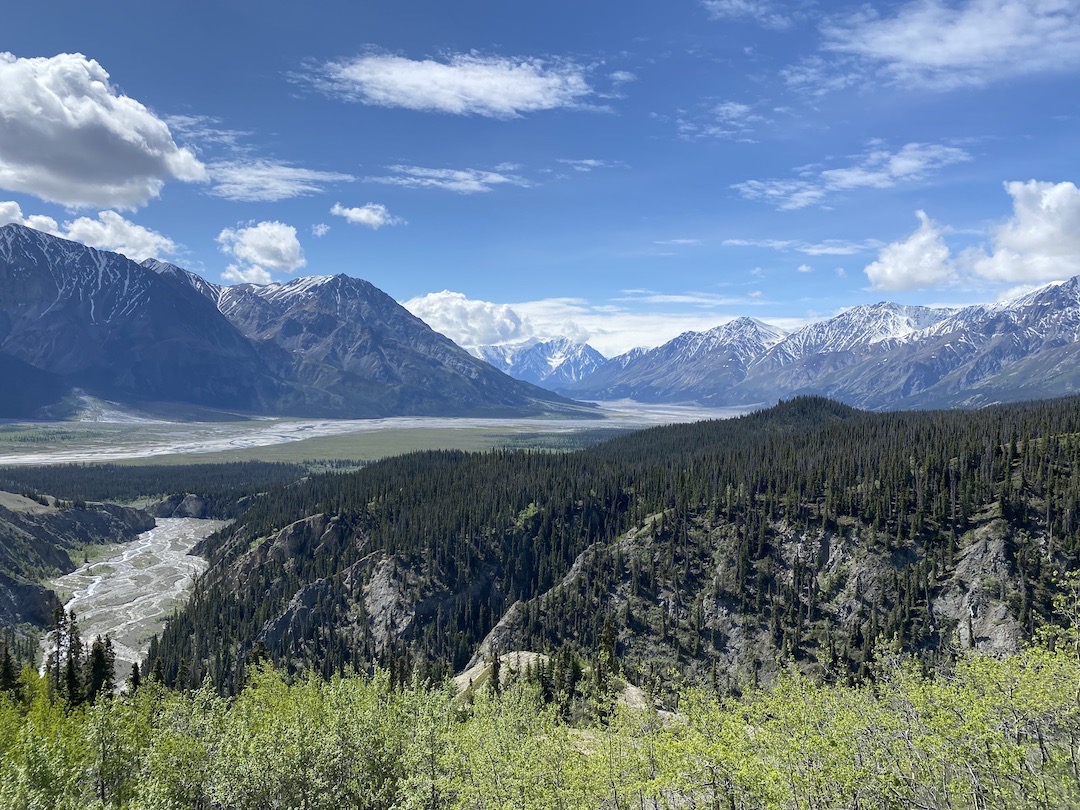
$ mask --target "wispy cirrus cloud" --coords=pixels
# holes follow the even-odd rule
[[[702,5],[713,19],[722,20],[735,20],[753,22],[771,29],[783,29],[789,27],[792,22],[792,17],[781,8],[779,4],[764,0],[701,0]]]
[[[879,71],[888,79],[899,84],[945,89],[963,86],[977,86],[1017,76],[1080,70],[1080,5],[1069,0],[1023,2],[1019,0],[970,0],[953,4],[940,0],[914,0],[883,16],[869,8],[847,17],[830,19],[822,28],[824,50],[857,58],[867,69]]]
[[[626,168],[628,165],[621,161],[597,159],[557,159],[557,162],[565,165],[577,172],[587,173],[595,170],[607,168]]]
[[[232,129],[225,127],[221,119],[216,117],[197,114],[170,115],[164,119],[171,129],[184,141],[195,144],[196,147],[207,144],[222,146],[237,150],[242,149],[242,141],[253,134],[251,131]]]
[[[865,81],[864,72],[854,59],[841,57],[825,58],[816,54],[805,57],[797,62],[780,70],[779,75],[788,88],[795,93],[811,97],[819,97],[855,86]]]
[[[354,181],[355,177],[346,173],[308,169],[287,162],[268,159],[257,158],[253,159],[237,159],[214,162],[208,165],[212,185],[208,193],[215,196],[234,201],[251,202],[270,202],[322,193],[330,186],[338,183]]]
[[[586,106],[586,100],[595,93],[587,80],[585,68],[571,61],[529,57],[487,56],[476,53],[451,53],[439,59],[415,59],[374,49],[352,58],[329,61],[313,67],[299,78],[332,96],[351,102],[457,115],[475,115],[493,118],[513,118],[539,111]]]
[[[737,296],[698,291],[690,291],[678,293],[672,293],[646,289],[629,289],[621,291],[623,295],[611,299],[616,302],[629,303],[627,302],[654,304],[677,304],[688,305],[701,308],[711,308],[752,303],[757,304],[761,302],[750,296]]]
[[[409,188],[435,188],[463,194],[486,193],[499,186],[510,186],[527,187],[531,184],[521,176],[512,173],[512,168],[497,167],[493,170],[476,169],[472,168],[462,169],[436,168],[405,165],[398,164],[387,167],[391,174],[365,177],[365,181]]]
[[[730,247],[761,247],[781,251],[791,251],[813,256],[834,255],[854,255],[878,249],[884,245],[882,241],[874,239],[859,241],[853,241],[834,239],[828,239],[817,242],[809,242],[801,240],[763,239],[733,239],[725,239],[722,245]]]
[[[865,188],[885,189],[921,180],[936,171],[951,165],[972,160],[972,155],[959,147],[942,144],[910,143],[893,152],[874,141],[870,150],[854,157],[856,162],[848,166],[826,169],[815,167],[802,170],[798,177],[745,181],[731,186],[746,199],[770,203],[780,210],[795,210],[824,203],[829,196],[835,193]]]
[[[676,121],[680,137],[687,139],[711,138],[749,142],[755,142],[754,133],[763,126],[771,123],[770,119],[756,110],[758,106],[732,100],[714,101],[702,105],[697,112],[691,111],[680,111]]]

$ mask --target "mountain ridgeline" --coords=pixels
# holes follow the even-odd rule
[[[855,406],[872,409],[958,407],[977,407],[998,402],[1066,395],[1080,390],[1080,280],[1080,276],[1061,284],[1052,284],[1003,303],[952,309],[901,305],[888,302],[853,307],[830,319],[810,324],[790,334],[751,318],[740,318],[704,333],[688,332],[654,349],[637,349],[612,359],[576,381],[545,385],[569,396],[594,400],[631,399],[646,402],[696,402],[707,405],[730,406],[775,402],[779,398],[808,394],[827,396]]]
[[[801,397],[741,418],[646,430],[576,453],[497,452],[427,452],[389,459],[352,473],[316,476],[269,492],[204,547],[211,563],[189,602],[151,646],[149,665],[171,684],[196,687],[207,676],[223,692],[237,689],[252,661],[268,656],[291,671],[335,672],[384,665],[402,679],[412,670],[437,677],[505,650],[576,650],[580,655],[613,662],[630,681],[664,691],[674,666],[681,679],[730,690],[791,664],[823,679],[846,681],[867,677],[882,646],[913,653],[928,669],[949,663],[962,648],[1011,651],[1051,619],[1056,577],[1077,567],[1080,543],[1080,400],[1066,399],[967,411],[867,413],[821,398]]]
[[[150,260],[140,265],[118,254],[97,250],[15,224],[0,226],[0,369],[9,383],[0,397],[0,416],[15,417],[62,413],[60,402],[77,390],[136,407],[175,404],[213,410],[299,416],[369,417],[397,415],[514,415],[582,410],[555,394],[507,377],[438,334],[368,282],[344,275],[296,279],[282,284],[219,287],[168,263]]]
[[[513,377],[553,390],[575,385],[607,363],[606,358],[590,346],[564,337],[547,341],[531,340],[516,344],[479,346],[474,351],[475,355]]]

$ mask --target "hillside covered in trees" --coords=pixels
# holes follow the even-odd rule
[[[102,494],[110,474],[129,498],[193,493],[237,520],[203,544],[212,565],[121,693],[113,694],[109,638],[81,641],[74,617],[59,615],[45,672],[16,672],[10,634],[0,651],[0,808],[485,808],[994,808],[1064,808],[1080,804],[1080,399],[1069,399],[963,412],[869,414],[818,398],[800,398],[740,419],[652,429],[577,452],[417,453],[346,472],[303,476],[300,467],[209,469],[201,489],[192,470],[56,468],[9,479],[29,495],[49,489],[76,500]]]
[[[171,691],[152,679],[127,693],[72,705],[50,691],[50,681],[27,669],[17,684],[0,690],[0,808],[235,810],[342,808],[452,810],[493,810],[721,808],[725,810],[860,808],[864,810],[1066,808],[1080,805],[1080,705],[1075,698],[1080,674],[1075,631],[1043,634],[1036,645],[1001,660],[971,651],[961,653],[951,673],[926,678],[912,661],[888,655],[874,665],[873,681],[859,685],[823,684],[788,670],[769,688],[749,688],[739,697],[720,698],[706,690],[682,690],[676,713],[614,701],[612,691],[592,691],[585,715],[568,719],[542,698],[540,685],[519,678],[460,697],[451,686],[411,681],[397,687],[386,670],[367,676],[287,679],[281,671],[260,666],[235,698],[221,698],[209,684],[192,691]]]
[[[268,492],[205,546],[212,565],[186,607],[172,618],[146,663],[169,684],[196,689],[206,678],[222,695],[236,690],[253,660],[270,659],[290,674],[368,672],[381,664],[401,683],[415,673],[436,679],[500,651],[571,649],[588,661],[607,664],[641,687],[674,693],[681,680],[722,694],[740,691],[791,666],[824,682],[859,683],[869,678],[881,649],[910,652],[925,671],[946,670],[968,647],[1001,654],[1015,651],[1051,618],[1057,579],[1077,566],[1080,538],[1080,401],[1072,399],[996,407],[976,412],[865,413],[819,398],[799,398],[739,419],[652,429],[574,453],[499,451],[487,453],[429,452],[388,459],[355,472],[315,476]]]

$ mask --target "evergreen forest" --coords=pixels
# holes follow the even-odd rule
[[[769,678],[790,665],[828,683],[865,681],[881,642],[915,657],[926,672],[948,666],[962,649],[1012,653],[1052,619],[1059,578],[1076,568],[1080,551],[1080,408],[1075,398],[967,411],[868,413],[809,396],[737,419],[651,429],[572,453],[506,450],[485,453],[427,452],[392,458],[350,473],[314,475],[269,491],[205,546],[211,565],[190,600],[151,647],[149,662],[169,685],[197,689],[207,678],[222,695],[234,692],[252,655],[268,658],[290,675],[390,671],[397,680],[440,679],[494,653],[520,650],[553,653],[565,646],[590,663],[605,655],[628,680],[659,693],[685,682],[723,694]]]
[[[248,468],[252,481],[211,470],[117,474],[127,499],[203,491],[232,522],[200,546],[210,565],[127,683],[114,690],[109,638],[81,641],[75,616],[54,615],[52,655],[41,674],[18,666],[17,636],[6,634],[0,659],[0,808],[292,808],[1062,808],[1080,805],[1080,397],[970,411],[868,413],[817,397],[801,397],[741,418],[651,429],[573,451],[416,452],[343,472],[280,467]],[[4,485],[67,498],[94,498],[106,490],[94,468],[54,468]]]

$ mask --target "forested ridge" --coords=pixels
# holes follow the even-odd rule
[[[236,521],[204,545],[212,565],[123,691],[113,695],[108,638],[82,643],[73,616],[57,617],[55,654],[42,677],[0,653],[0,808],[447,808],[761,809],[894,808],[1071,808],[1080,802],[1080,398],[973,411],[869,414],[816,398],[800,398],[741,419],[653,429],[570,454],[521,451],[416,453],[344,473],[287,478],[244,503]],[[471,664],[456,684],[443,677]]]
[[[251,496],[275,486],[279,487],[298,480],[308,472],[305,465],[276,462],[249,461],[220,464],[158,465],[76,464],[0,467],[0,489],[40,498],[48,496],[72,502],[106,501],[124,503],[150,498],[164,498],[180,494],[194,494],[207,501],[210,515],[221,518],[236,517]]]
[[[262,497],[207,547],[212,563],[187,607],[172,618],[148,660],[168,683],[195,688],[207,677],[223,693],[236,690],[251,656],[268,657],[290,672],[336,673],[385,666],[402,682],[414,671],[435,679],[501,649],[555,650],[567,645],[588,661],[606,655],[634,682],[673,685],[669,672],[724,694],[792,665],[825,681],[856,682],[868,678],[880,643],[914,654],[926,670],[948,667],[964,648],[1012,651],[1050,619],[1056,578],[1077,566],[1080,494],[1080,403],[1074,398],[960,412],[867,413],[808,396],[739,419],[651,429],[578,452],[424,452],[386,460],[353,473],[313,476]]]

